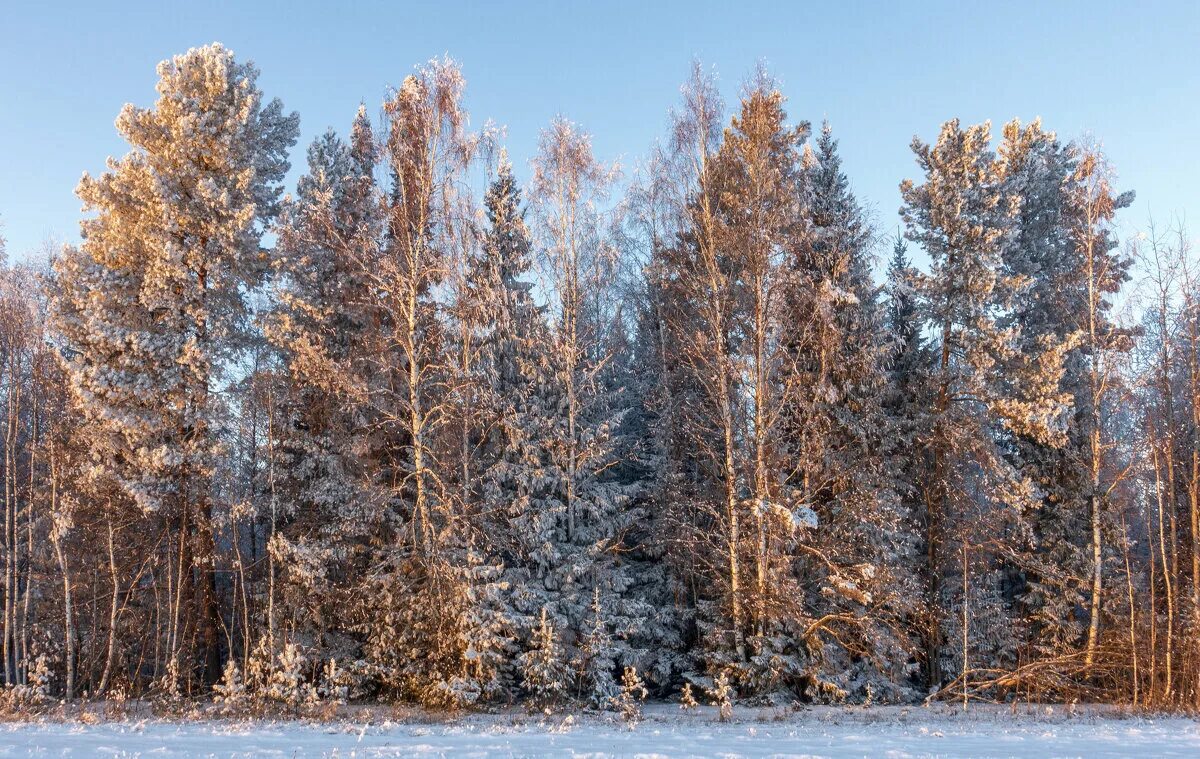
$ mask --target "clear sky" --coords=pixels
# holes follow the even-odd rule
[[[1137,190],[1138,200],[1124,218],[1127,228],[1185,213],[1200,214],[1200,4],[1197,0],[1052,2],[757,2],[750,0],[662,2],[307,2],[44,2],[5,0],[0,11],[0,222],[12,256],[21,257],[49,236],[74,241],[81,209],[72,192],[82,171],[101,172],[106,157],[126,152],[112,125],[122,103],[152,104],[158,61],[197,45],[217,40],[259,65],[263,90],[301,114],[301,141],[294,153],[290,188],[303,164],[304,146],[329,125],[345,131],[361,100],[376,113],[388,85],[397,85],[416,64],[446,53],[463,63],[473,125],[492,119],[508,128],[507,145],[522,177],[541,130],[556,114],[566,115],[593,134],[596,154],[631,168],[661,134],[693,57],[717,68],[729,99],[760,58],[783,83],[793,120],[829,118],[841,142],[845,165],[857,192],[887,233],[897,225],[898,183],[916,172],[908,146],[913,135],[933,140],[942,121],[956,116],[968,122],[1040,117],[1065,138],[1089,133],[1100,139],[1120,174],[1120,188]]]

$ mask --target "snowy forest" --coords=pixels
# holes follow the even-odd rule
[[[3,700],[9,705],[99,697],[294,710],[348,702],[407,702],[445,711],[494,704],[626,710],[645,697],[689,704],[919,703],[923,700],[1101,702],[1167,710],[1200,708],[1200,266],[1185,225],[1123,218],[1132,198],[1094,140],[1065,141],[1039,122],[929,124],[932,143],[915,137],[898,215],[868,213],[842,167],[835,125],[804,121],[763,66],[749,74],[736,102],[722,102],[713,72],[697,63],[664,118],[660,141],[628,170],[594,156],[585,128],[563,118],[546,125],[530,165],[513,168],[500,129],[467,117],[464,74],[451,59],[435,59],[296,154],[300,118],[259,89],[256,68],[217,43],[163,61],[152,107],[125,106],[115,124],[129,151],[80,181],[81,243],[0,268],[0,391],[3,395]],[[292,160],[303,176],[285,187]]]

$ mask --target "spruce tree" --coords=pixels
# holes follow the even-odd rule
[[[904,236],[897,234],[892,247],[886,281],[888,351],[885,364],[886,384],[882,398],[887,434],[881,453],[890,463],[890,481],[897,497],[904,522],[909,528],[903,566],[909,567],[900,596],[909,602],[900,628],[909,647],[916,644],[922,636],[922,621],[925,610],[920,602],[922,594],[920,575],[912,571],[913,566],[921,566],[919,526],[925,513],[924,490],[930,459],[925,443],[929,438],[933,402],[932,379],[932,356],[922,334],[923,323],[913,286],[917,271],[912,264]]]
[[[505,596],[509,627],[518,638],[529,641],[538,614],[551,600],[543,580],[561,559],[555,529],[564,511],[558,483],[563,476],[545,446],[555,430],[561,409],[561,396],[553,380],[549,329],[542,309],[532,300],[531,244],[512,167],[505,158],[484,200],[489,226],[477,257],[468,262],[472,299],[480,310],[480,370],[483,378],[479,485],[488,546],[504,567]]]
[[[618,270],[618,250],[607,238],[606,221],[599,207],[613,178],[612,172],[592,156],[590,138],[570,122],[558,119],[542,134],[532,182],[539,256],[549,283],[552,302],[547,378],[558,395],[558,414],[540,442],[551,463],[550,477],[562,510],[554,526],[555,561],[539,579],[543,588],[553,596],[552,610],[562,623],[573,656],[584,632],[588,610],[596,588],[614,634],[615,658],[623,664],[636,660],[629,639],[648,613],[645,603],[628,592],[633,582],[631,567],[622,557],[630,529],[642,518],[633,499],[633,488],[615,475],[623,442],[623,422],[629,410],[606,370],[618,353],[622,332],[611,327],[619,318],[612,284]]]
[[[545,706],[553,705],[567,694],[570,680],[569,671],[554,623],[544,608],[534,628],[529,649],[518,657],[517,663],[523,686],[533,704]]]
[[[366,271],[372,266],[382,221],[374,175],[376,146],[365,109],[360,107],[348,146],[330,130],[313,142],[308,151],[308,173],[299,179],[296,197],[286,199],[274,262],[276,307],[266,315],[266,335],[279,356],[280,368],[271,378],[268,438],[260,455],[267,463],[258,477],[258,487],[265,495],[264,519],[269,545],[267,632],[273,643],[277,600],[293,620],[305,620],[305,633],[322,637],[336,618],[335,608],[353,588],[353,575],[365,570],[366,541],[380,530],[381,490],[373,481],[372,441],[364,432],[376,417],[370,413],[371,371],[367,362],[366,341],[375,310]]]
[[[907,516],[901,511],[894,470],[899,458],[887,452],[888,426],[883,403],[888,342],[885,315],[871,277],[871,230],[843,172],[838,147],[827,122],[805,162],[805,175],[798,186],[804,200],[801,225],[790,260],[786,312],[794,327],[789,336],[790,361],[801,389],[794,394],[786,422],[795,463],[792,482],[816,514],[819,527],[804,543],[811,552],[804,562],[813,616],[857,620],[831,631],[834,640],[857,639],[866,650],[880,647],[875,662],[904,659],[904,643],[883,631],[907,610],[915,595],[906,583],[911,535]],[[848,650],[829,649],[837,653],[816,669],[831,682],[860,696],[871,683],[876,691],[885,691],[905,678],[901,667],[880,673],[865,661],[855,666]]]

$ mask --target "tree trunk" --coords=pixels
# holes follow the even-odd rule
[[[120,589],[115,554],[114,531],[111,518],[111,501],[106,512],[108,559],[108,565],[112,590],[112,595],[109,610],[109,632],[104,667],[97,693],[106,694],[115,660]]]

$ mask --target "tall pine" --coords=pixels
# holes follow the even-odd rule
[[[83,245],[58,260],[57,326],[69,348],[71,381],[86,414],[97,422],[111,441],[115,453],[104,464],[145,513],[148,526],[165,532],[162,572],[174,572],[172,615],[162,643],[169,689],[179,686],[175,673],[197,673],[211,683],[221,674],[221,634],[216,597],[214,471],[220,446],[221,382],[248,335],[247,292],[260,284],[265,268],[260,235],[278,210],[281,181],[287,169],[286,152],[298,133],[298,117],[284,114],[279,100],[264,103],[253,65],[237,62],[230,51],[215,43],[163,62],[159,67],[158,99],[152,108],[124,107],[116,125],[133,149],[99,177],[83,176],[77,192],[93,216],[82,222]]]

